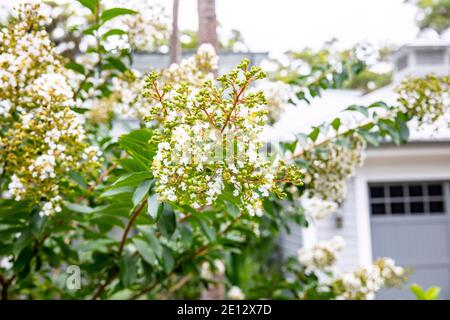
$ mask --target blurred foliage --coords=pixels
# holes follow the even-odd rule
[[[432,29],[436,31],[440,34],[443,34],[450,26],[450,0],[406,0],[407,4],[408,3],[414,4],[418,8],[419,12],[417,19],[417,23],[421,30],[428,29]]]
[[[411,292],[415,295],[418,300],[435,300],[439,299],[439,294],[441,290],[439,287],[431,287],[425,290],[420,285],[416,284],[411,284],[410,287]]]

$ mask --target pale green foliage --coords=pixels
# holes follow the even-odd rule
[[[413,294],[415,295],[418,300],[435,300],[439,299],[439,295],[441,290],[439,287],[431,287],[425,290],[420,285],[414,283],[414,284],[410,285],[410,289]]]

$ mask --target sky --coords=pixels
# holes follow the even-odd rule
[[[418,32],[415,22],[416,10],[413,6],[404,4],[404,0],[216,0],[216,10],[219,23],[224,31],[235,29],[240,30],[250,50],[257,51],[267,51],[276,53],[308,47],[315,48],[321,47],[323,43],[333,38],[337,38],[342,47],[347,47],[363,41],[370,43],[376,46],[393,45],[401,45],[414,39]],[[180,0],[180,28],[197,29],[197,0]],[[171,12],[172,0],[157,0],[167,4],[168,12]],[[17,2],[13,0],[0,0],[0,4],[11,4]],[[144,0],[127,0],[131,2]]]
[[[224,30],[237,29],[241,31],[250,49],[256,51],[263,51],[280,52],[308,47],[317,48],[334,37],[338,39],[342,46],[350,46],[358,42],[365,41],[377,46],[386,44],[401,45],[412,40],[417,36],[418,30],[415,24],[416,9],[410,5],[404,4],[404,0],[216,0],[216,10],[218,19]],[[197,17],[196,0],[180,0],[180,27],[193,29],[197,28]]]

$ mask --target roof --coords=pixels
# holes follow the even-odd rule
[[[309,105],[305,103],[297,107],[290,105],[288,106],[278,122],[272,127],[267,127],[263,133],[263,138],[273,141],[291,139],[298,133],[308,133],[312,126],[317,126],[324,122],[331,122],[335,117],[339,117],[345,121],[354,123],[363,118],[362,116],[353,112],[343,112],[347,107],[355,104],[367,106],[378,101],[383,101],[389,104],[396,104],[395,84],[391,84],[387,86],[374,91],[368,94],[364,94],[360,91],[354,90],[328,90],[323,93],[321,98],[317,98],[311,101]],[[424,125],[419,128],[417,123],[413,122],[409,124],[410,130],[410,141],[423,142],[450,141],[450,129],[444,122],[436,125]]]

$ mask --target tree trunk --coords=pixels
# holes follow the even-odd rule
[[[208,43],[212,45],[218,53],[219,45],[217,33],[217,22],[215,4],[215,0],[198,0],[198,5],[199,27],[199,44]]]
[[[178,20],[179,4],[179,0],[173,0],[173,6],[172,27],[172,31],[170,39],[170,44],[169,48],[170,54],[170,63],[178,63],[181,59],[181,46],[179,36]]]

